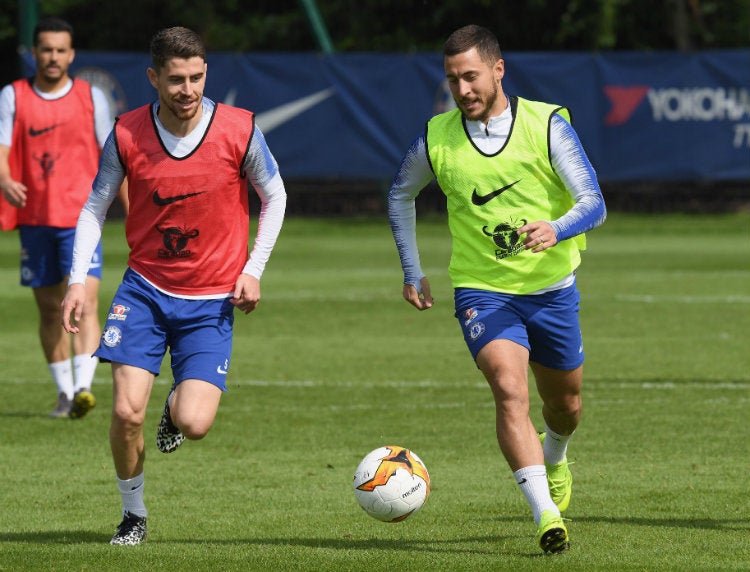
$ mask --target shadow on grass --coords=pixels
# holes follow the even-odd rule
[[[94,543],[99,544],[104,543],[108,544],[111,538],[111,534],[107,535],[99,532],[80,530],[70,530],[68,531],[46,531],[24,532],[4,532],[0,533],[0,543],[11,542],[37,543],[40,544],[65,544]]]
[[[494,551],[466,546],[476,543],[483,545],[505,540],[499,536],[473,537],[461,537],[448,540],[440,540],[356,538],[345,535],[340,538],[295,538],[291,537],[279,538],[268,537],[211,539],[181,538],[171,539],[147,539],[146,544],[152,545],[171,544],[180,544],[281,546],[291,546],[340,550],[404,550],[434,552],[450,552],[466,554],[492,554]],[[96,544],[108,544],[112,536],[92,531],[36,531],[38,532],[0,533],[0,543],[71,544],[89,543]]]
[[[488,536],[460,537],[436,540],[363,538],[356,539],[345,535],[340,538],[294,538],[290,537],[278,538],[269,537],[208,539],[188,538],[156,539],[149,537],[143,546],[161,547],[172,545],[250,547],[291,547],[343,551],[382,551],[387,554],[409,552],[471,556],[496,556],[504,554],[535,559],[545,557],[542,552],[518,553],[503,549],[505,543],[511,541],[511,537],[496,535]],[[7,542],[62,545],[87,544],[106,546],[110,548],[110,536],[88,531],[72,532],[58,531],[60,532],[10,533],[0,533],[0,544]],[[115,546],[113,550],[131,550],[135,547],[125,547]]]
[[[514,535],[489,535],[436,540],[409,538],[388,539],[367,537],[354,538],[362,535],[346,534],[339,538],[320,538],[270,537],[207,539],[203,538],[172,538],[148,539],[147,544],[193,544],[277,546],[293,546],[339,550],[379,550],[394,551],[411,550],[440,553],[481,554],[497,554],[497,550],[483,547],[488,546],[498,546],[513,539]],[[574,517],[569,523],[602,523],[618,525],[729,531],[750,531],[750,523],[744,519],[673,519],[629,517]],[[93,531],[72,530],[68,531],[0,532],[0,543],[11,542],[50,544],[74,544],[81,543],[108,544],[111,535]],[[529,517],[505,517],[491,520],[497,522],[527,522]],[[539,553],[527,555],[537,557]]]
[[[577,523],[600,524],[610,524],[628,526],[641,526],[671,528],[682,528],[708,530],[750,530],[750,522],[746,519],[723,519],[701,518],[690,519],[686,518],[679,519],[638,517],[618,517],[596,516],[568,516],[564,514],[564,519],[571,527]],[[528,522],[529,517],[523,516],[508,516],[506,517],[492,517],[485,519],[494,522]]]
[[[296,546],[310,548],[322,548],[334,550],[413,550],[425,552],[448,552],[460,554],[497,554],[497,549],[488,549],[487,546],[501,547],[505,542],[512,542],[515,536],[494,534],[485,536],[459,537],[448,539],[425,540],[414,538],[385,539],[381,538],[354,538],[362,534],[345,534],[338,538],[296,538],[292,537],[276,538],[269,537],[208,539],[182,538],[148,538],[147,544],[194,544],[274,546]],[[750,522],[743,519],[725,519],[717,520],[708,518],[682,519],[628,517],[584,517],[571,518],[569,523],[608,524],[641,527],[684,528],[705,530],[750,531]],[[110,534],[86,530],[56,530],[29,532],[0,532],[0,543],[11,542],[46,544],[109,544]],[[527,522],[528,517],[503,517],[490,520],[494,522]],[[541,553],[532,553],[526,556],[537,558]]]
[[[725,530],[750,531],[750,522],[746,519],[722,519],[718,520],[709,518],[683,519],[679,519],[636,517],[584,517],[571,517],[570,522],[574,523],[578,522],[585,523],[602,523],[632,526],[642,526],[672,528],[682,528],[708,530]]]
[[[0,418],[14,418],[37,419],[48,419],[53,422],[58,422],[64,421],[64,419],[54,418],[50,417],[48,413],[37,412],[29,411],[9,411],[7,412],[0,412]]]

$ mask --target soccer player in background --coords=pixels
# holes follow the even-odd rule
[[[404,273],[403,297],[420,311],[433,307],[429,281],[421,269],[416,234],[415,197],[435,177],[446,198],[453,246],[449,272],[454,290],[455,314],[475,363],[487,379],[496,403],[496,430],[499,446],[532,510],[540,548],[547,553],[564,552],[569,546],[568,532],[560,514],[569,507],[573,481],[567,462],[567,445],[580,420],[583,353],[576,274],[585,244],[584,233],[602,224],[607,213],[594,171],[570,122],[567,108],[507,95],[503,90],[504,63],[496,36],[487,29],[472,25],[453,32],[444,45],[444,70],[457,108],[434,117],[408,150],[389,191],[389,219]],[[537,434],[529,414],[528,369],[530,365],[543,403],[544,433]]]
[[[14,81],[0,90],[0,190],[0,225],[4,231],[18,228],[21,245],[21,285],[32,288],[40,319],[39,336],[48,367],[57,387],[58,403],[50,416],[80,418],[96,405],[91,386],[98,360],[92,356],[101,333],[97,310],[98,287],[101,276],[102,250],[100,243],[92,252],[86,308],[79,323],[81,334],[72,340],[73,356],[71,362],[71,339],[61,326],[61,307],[71,263],[76,222],[96,173],[100,151],[112,127],[110,109],[103,91],[69,75],[68,70],[74,59],[73,26],[57,17],[40,20],[34,31],[32,52],[36,65],[35,77]]]
[[[203,96],[207,70],[205,46],[197,33],[178,26],[159,31],[151,40],[152,64],[146,73],[158,96],[156,101],[120,116],[104,148],[100,168],[77,225],[71,276],[62,311],[65,330],[75,333],[86,302],[89,283],[85,275],[115,190],[127,175],[130,207],[124,231],[130,248],[127,270],[115,295],[96,356],[112,364],[113,400],[110,442],[122,504],[122,520],[110,543],[133,546],[145,541],[147,512],[144,502],[144,420],[153,383],[168,347],[174,381],[168,394],[157,433],[157,446],[163,453],[171,453],[186,439],[203,439],[214,421],[230,367],[234,308],[246,314],[254,310],[260,301],[260,279],[284,221],[286,193],[277,165],[250,111],[215,103]],[[259,195],[262,204],[253,249],[248,256],[249,222],[249,195],[251,189]]]

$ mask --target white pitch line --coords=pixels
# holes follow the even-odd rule
[[[681,389],[694,389],[745,390],[750,389],[750,382],[713,382],[709,381],[701,382],[696,382],[660,382],[624,383],[618,383],[617,386],[626,389],[633,387],[638,387],[642,389],[670,390]],[[611,385],[604,383],[599,383],[598,387],[602,387]]]
[[[415,411],[428,409],[433,410],[458,409],[470,408],[474,410],[478,408],[494,408],[494,403],[491,398],[480,403],[470,402],[405,402],[391,403],[386,401],[345,405],[318,403],[313,405],[308,403],[296,405],[291,403],[273,407],[275,412],[320,411],[340,412],[345,411],[381,411],[404,410]],[[222,401],[221,411],[253,411],[267,408],[256,404],[234,406],[232,401]]]
[[[625,302],[648,303],[670,303],[693,304],[713,304],[717,303],[734,304],[746,304],[750,303],[750,296],[745,295],[707,296],[691,296],[669,295],[615,295],[615,300]]]
[[[394,380],[386,381],[375,381],[371,380],[353,381],[289,380],[235,380],[229,379],[227,385],[229,389],[237,387],[304,388],[316,389],[321,388],[389,388],[393,389],[426,388],[469,389],[486,390],[488,385],[483,381]],[[669,391],[689,389],[716,390],[750,390],[750,381],[672,381],[657,382],[651,381],[617,381],[597,380],[587,381],[584,378],[583,391],[590,390],[600,391],[610,389],[635,389]],[[50,385],[50,380],[38,378],[5,378],[0,381],[0,386],[25,384],[40,385]],[[155,380],[155,386],[167,386],[172,384],[170,376],[161,376]],[[111,386],[111,379],[98,377],[93,381],[96,386]]]
[[[265,300],[277,301],[284,300],[305,301],[328,302],[334,302],[338,300],[348,302],[371,302],[375,300],[386,300],[398,302],[402,301],[400,290],[397,291],[396,288],[362,288],[358,289],[354,288],[343,292],[340,291],[336,292],[332,290],[328,292],[309,290],[291,290],[285,291],[281,290],[262,295]]]
[[[287,381],[251,380],[241,380],[234,382],[229,382],[228,387],[235,385],[261,387],[278,387],[315,388],[320,387],[343,388],[383,387],[390,388],[433,388],[437,387],[454,388],[479,388],[484,389],[488,386],[483,382],[468,381],[464,382],[444,382],[431,380],[401,381],[344,381],[340,382],[332,381],[292,380]]]
[[[399,381],[378,381],[344,382],[304,380],[277,381],[260,380],[242,380],[227,384],[231,387],[235,386],[316,388],[320,387],[347,388],[375,387],[400,388],[452,388],[487,389],[486,383],[470,381],[462,382],[446,382],[433,380]],[[583,390],[592,389],[598,390],[609,389],[628,389],[665,390],[699,389],[716,390],[750,390],[750,381],[736,381],[728,382],[705,380],[707,381],[664,382],[588,381],[584,379]]]

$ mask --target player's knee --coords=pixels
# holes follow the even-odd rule
[[[497,404],[506,404],[507,407],[512,407],[521,404],[528,403],[528,397],[527,378],[521,375],[515,376],[508,373],[502,373],[498,372],[491,375],[486,375],[487,380],[491,388],[494,397]]]
[[[580,416],[582,408],[582,401],[580,393],[568,393],[550,397],[545,401],[545,405],[553,411],[554,413],[569,416]]]
[[[40,319],[43,326],[59,325],[61,321],[62,315],[61,307],[59,305],[51,304],[40,304],[39,309]]]
[[[199,440],[204,438],[207,434],[210,428],[210,427],[190,425],[181,430],[183,434],[187,439],[192,440]]]
[[[110,434],[114,437],[118,437],[124,439],[130,439],[139,434],[142,429],[145,419],[144,413],[140,413],[135,411],[129,407],[116,405],[112,411]]]
[[[204,438],[210,430],[213,420],[201,419],[182,419],[178,417],[175,421],[175,424],[187,439],[194,440],[199,440]]]
[[[86,300],[84,307],[84,314],[87,314],[96,316],[98,313],[98,298],[91,298]]]

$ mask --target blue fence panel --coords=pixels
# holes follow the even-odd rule
[[[505,92],[567,106],[571,111],[574,124],[602,181],[670,180],[750,180],[750,50],[722,50],[691,53],[661,52],[568,53],[506,53]],[[454,106],[445,82],[441,54],[360,53],[348,54],[280,53],[247,54],[218,52],[209,54],[206,95],[212,99],[253,110],[286,178],[391,179],[403,154],[431,116]],[[151,102],[156,95],[144,72],[151,62],[145,53],[89,52],[78,49],[72,72],[105,89],[117,113]],[[26,60],[29,74],[33,72],[32,61]]]

